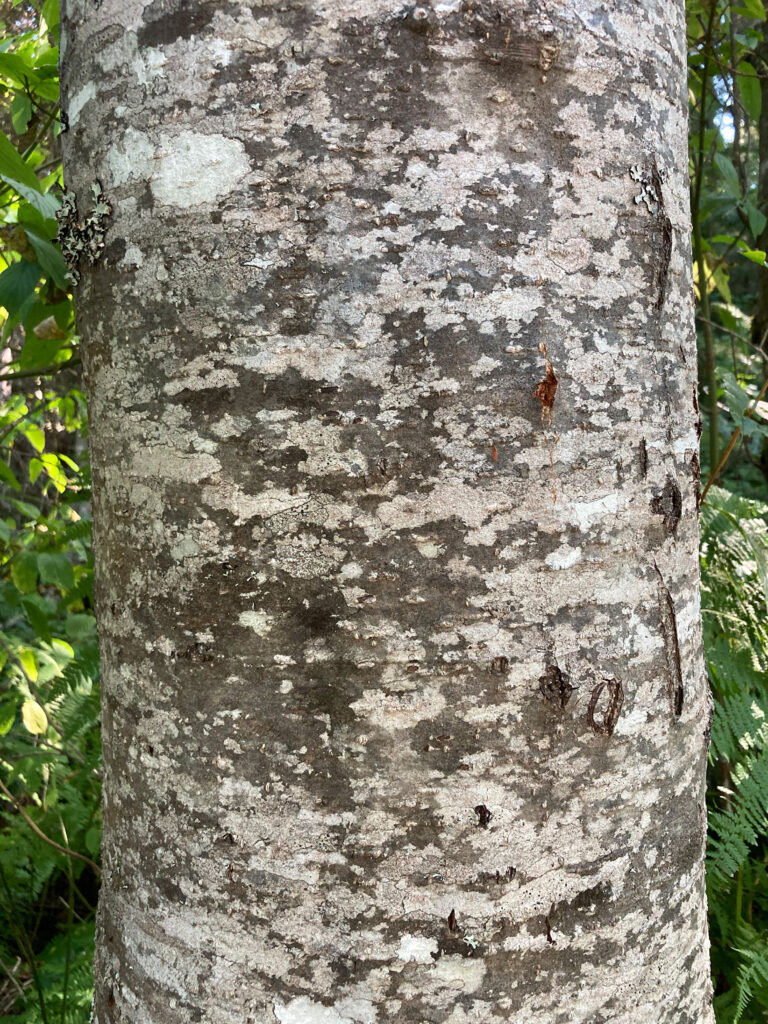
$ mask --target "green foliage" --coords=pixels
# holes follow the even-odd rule
[[[768,177],[759,173],[768,153],[768,138],[760,138],[762,108],[768,94],[768,50],[765,7],[761,1],[687,0],[691,115],[690,156],[694,259],[703,421],[702,468],[708,482],[701,514],[702,603],[705,653],[714,702],[708,785],[709,835],[707,874],[717,1024],[754,1024],[768,1020],[768,697],[765,684],[768,673],[768,407],[765,401],[768,364]]]
[[[706,659],[714,700],[708,795],[710,840],[707,855],[707,874],[713,970],[718,994],[715,1003],[719,1024],[765,1021],[768,1010],[768,954],[765,941],[768,927],[768,697],[765,688],[768,659],[768,505],[712,487],[701,513],[702,605]]]
[[[79,364],[68,269],[56,241],[61,175],[58,140],[58,3],[48,0],[43,3],[0,4],[0,108],[4,113],[0,142],[0,345],[6,352],[0,367],[0,1019],[27,1024],[87,1021],[90,1008],[94,905],[97,891],[100,832],[100,764],[98,658],[92,596],[89,469],[85,447],[86,411],[77,376]]]

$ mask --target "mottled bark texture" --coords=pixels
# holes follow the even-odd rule
[[[711,1021],[702,861],[708,700],[701,653],[697,588],[697,448],[689,243],[683,0],[441,0],[411,8],[393,0],[65,0],[66,176],[85,213],[98,180],[114,210],[103,259],[83,268],[77,299],[91,402],[106,765],[104,883],[100,905],[95,1020],[125,1024],[471,1024],[700,1024]]]

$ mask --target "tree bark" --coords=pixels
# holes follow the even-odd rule
[[[700,639],[697,546],[698,471],[687,182],[684,2],[604,0],[442,0],[414,7],[387,0],[102,0],[64,0],[65,171],[85,217],[98,181],[113,209],[102,259],[82,265],[77,301],[90,396],[99,614],[104,687],[104,880],[99,912],[95,1021],[137,1024],[379,1024],[383,1022],[689,1024],[712,1022],[703,873],[705,756],[710,712]]]

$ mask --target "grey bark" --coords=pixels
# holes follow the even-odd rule
[[[690,1024],[712,1022],[703,876],[704,776],[709,710],[700,636],[697,555],[698,472],[690,266],[683,0],[442,0],[412,8],[390,0],[153,0],[64,0],[65,166],[84,213],[97,180],[114,210],[101,261],[83,266],[77,301],[91,406],[98,591],[104,693],[105,829],[95,1020],[136,1024],[380,1024],[384,1022]]]

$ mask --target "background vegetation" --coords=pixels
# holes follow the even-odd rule
[[[83,1024],[89,1019],[94,909],[99,881],[100,785],[98,657],[93,613],[86,416],[68,270],[55,241],[62,188],[58,135],[67,127],[58,107],[58,0],[0,0],[0,378],[0,1024]],[[762,0],[688,0],[691,126],[691,189],[702,412],[702,599],[707,666],[715,701],[708,792],[710,832],[707,866],[717,1024],[768,1022],[768,433],[768,187],[768,28]]]

